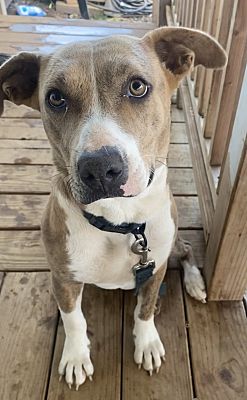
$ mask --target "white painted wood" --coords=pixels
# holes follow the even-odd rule
[[[234,123],[233,128],[231,140],[229,145],[230,167],[230,173],[231,183],[233,186],[237,172],[239,163],[247,133],[247,113],[246,109],[247,101],[247,66],[246,66],[244,78],[239,100],[238,106]]]
[[[7,15],[6,5],[5,4],[5,0],[0,0],[0,4],[1,14],[6,15]]]

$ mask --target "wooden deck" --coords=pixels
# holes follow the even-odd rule
[[[63,329],[54,300],[51,294],[48,268],[40,241],[40,219],[48,197],[53,169],[49,145],[38,113],[22,106],[17,107],[8,103],[0,123],[0,328],[0,400],[80,400],[193,400],[247,400],[247,327],[245,310],[242,302],[211,303],[204,305],[189,298],[184,292],[178,262],[172,258],[167,276],[167,292],[164,298],[161,314],[157,318],[157,325],[167,353],[167,360],[159,374],[150,378],[143,370],[139,371],[133,361],[133,342],[132,337],[134,297],[132,292],[106,291],[87,286],[83,300],[83,305],[88,324],[88,330],[92,345],[92,357],[95,368],[94,381],[85,383],[78,392],[69,390],[64,382],[59,383],[57,370],[64,339]],[[198,262],[202,267],[204,258],[204,237],[183,112],[173,107],[171,144],[169,156],[169,178],[179,212],[179,228],[183,237],[192,241]],[[60,21],[33,19],[17,17],[0,17],[0,52],[13,53],[22,49],[29,50],[56,45],[70,40],[100,37],[110,33],[133,34],[142,35],[148,27],[140,25],[135,31],[127,26],[105,27],[102,22],[95,27],[88,21],[83,29],[75,22],[68,22],[66,27]]]

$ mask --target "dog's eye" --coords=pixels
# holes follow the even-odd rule
[[[130,97],[134,97],[141,98],[145,96],[148,92],[149,87],[148,86],[142,79],[134,79],[130,82],[129,89],[129,93]]]
[[[47,99],[48,105],[52,108],[57,109],[61,109],[65,108],[67,104],[65,99],[62,93],[57,89],[52,89],[54,90],[49,91],[47,95]]]

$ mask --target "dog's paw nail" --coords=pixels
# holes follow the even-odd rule
[[[79,384],[77,384],[76,386],[76,390],[77,392],[79,388]]]
[[[152,370],[150,370],[148,372],[150,377],[151,375],[152,377]]]
[[[60,375],[59,378],[59,382],[61,382],[63,378],[63,375]]]
[[[156,374],[158,374],[160,369],[158,366],[156,369]]]
[[[68,386],[71,391],[71,385],[72,384],[68,383]]]
[[[88,377],[91,382],[93,381],[93,379],[92,375],[89,375]]]
[[[138,364],[138,369],[141,370],[142,366],[142,364]]]
[[[201,303],[206,304],[207,303],[206,299],[202,299],[201,302]]]
[[[162,357],[163,362],[166,362],[166,358],[167,357],[163,356]]]

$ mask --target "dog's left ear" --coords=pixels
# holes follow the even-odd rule
[[[165,66],[169,70],[175,75],[178,80],[182,79],[193,67],[200,64],[208,68],[222,68],[226,65],[227,59],[226,53],[217,41],[207,34],[201,31],[186,28],[168,27],[163,27],[150,32],[144,36],[143,40],[145,44],[154,48],[160,60]]]
[[[22,52],[12,57],[3,57],[4,62],[0,68],[0,117],[3,111],[3,101],[8,100],[13,102],[18,105],[24,104],[33,108],[39,110],[38,93],[38,84],[40,64],[40,57],[34,53]]]

